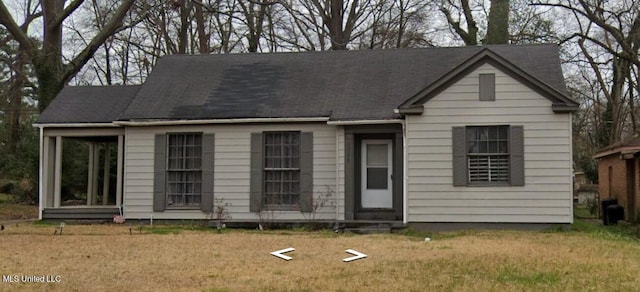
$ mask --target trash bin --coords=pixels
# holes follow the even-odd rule
[[[603,221],[603,225],[610,225],[608,221],[607,211],[607,207],[613,205],[617,205],[617,199],[603,199],[601,202],[601,217]]]
[[[616,225],[618,220],[624,220],[624,207],[620,205],[614,204],[616,205],[611,205],[607,206],[606,210],[607,216],[606,216],[608,225]]]

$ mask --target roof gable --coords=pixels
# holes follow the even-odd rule
[[[401,104],[398,108],[400,113],[411,114],[421,114],[423,111],[423,104],[427,102],[432,98],[482,65],[489,64],[504,72],[537,92],[551,101],[554,112],[572,112],[578,110],[579,104],[569,98],[564,91],[564,81],[561,88],[555,87],[536,77],[521,68],[494,51],[488,47],[484,47],[483,49],[453,69],[442,76],[437,80],[418,92]],[[561,76],[559,80],[563,80]]]

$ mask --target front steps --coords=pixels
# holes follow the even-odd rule
[[[404,224],[402,222],[394,221],[377,222],[375,221],[344,221],[346,222],[341,222],[333,229],[337,232],[350,232],[358,234],[369,234],[390,233],[396,230],[404,228]]]

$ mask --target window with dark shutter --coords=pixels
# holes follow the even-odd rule
[[[484,185],[500,185],[525,186],[524,149],[524,126],[503,126],[457,126],[452,128],[452,156],[453,186]]]
[[[167,207],[200,207],[202,188],[202,134],[198,133],[181,133],[179,134],[168,134],[167,143],[167,169],[166,180],[167,184],[166,193],[166,203]]]
[[[298,208],[300,197],[300,132],[264,132],[264,189],[263,204],[269,208],[277,208],[281,207],[289,209],[294,209]]]
[[[292,131],[288,132],[274,132],[252,133],[251,138],[250,212],[259,212],[265,210],[274,210],[311,212],[313,204],[313,132],[297,132]]]
[[[509,182],[509,126],[480,126],[482,127],[473,126],[466,129],[468,168],[468,178],[470,183],[485,182],[489,183],[494,182]]]

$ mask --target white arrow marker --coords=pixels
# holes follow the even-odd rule
[[[348,249],[344,251],[348,253],[355,255],[353,257],[345,258],[343,260],[344,262],[348,262],[364,258],[368,257],[367,256],[366,254],[356,251],[352,249]]]
[[[280,250],[272,252],[270,254],[277,257],[288,261],[292,259],[292,257],[290,257],[283,254],[291,251],[295,251],[295,248],[291,247],[289,248],[287,248]]]

